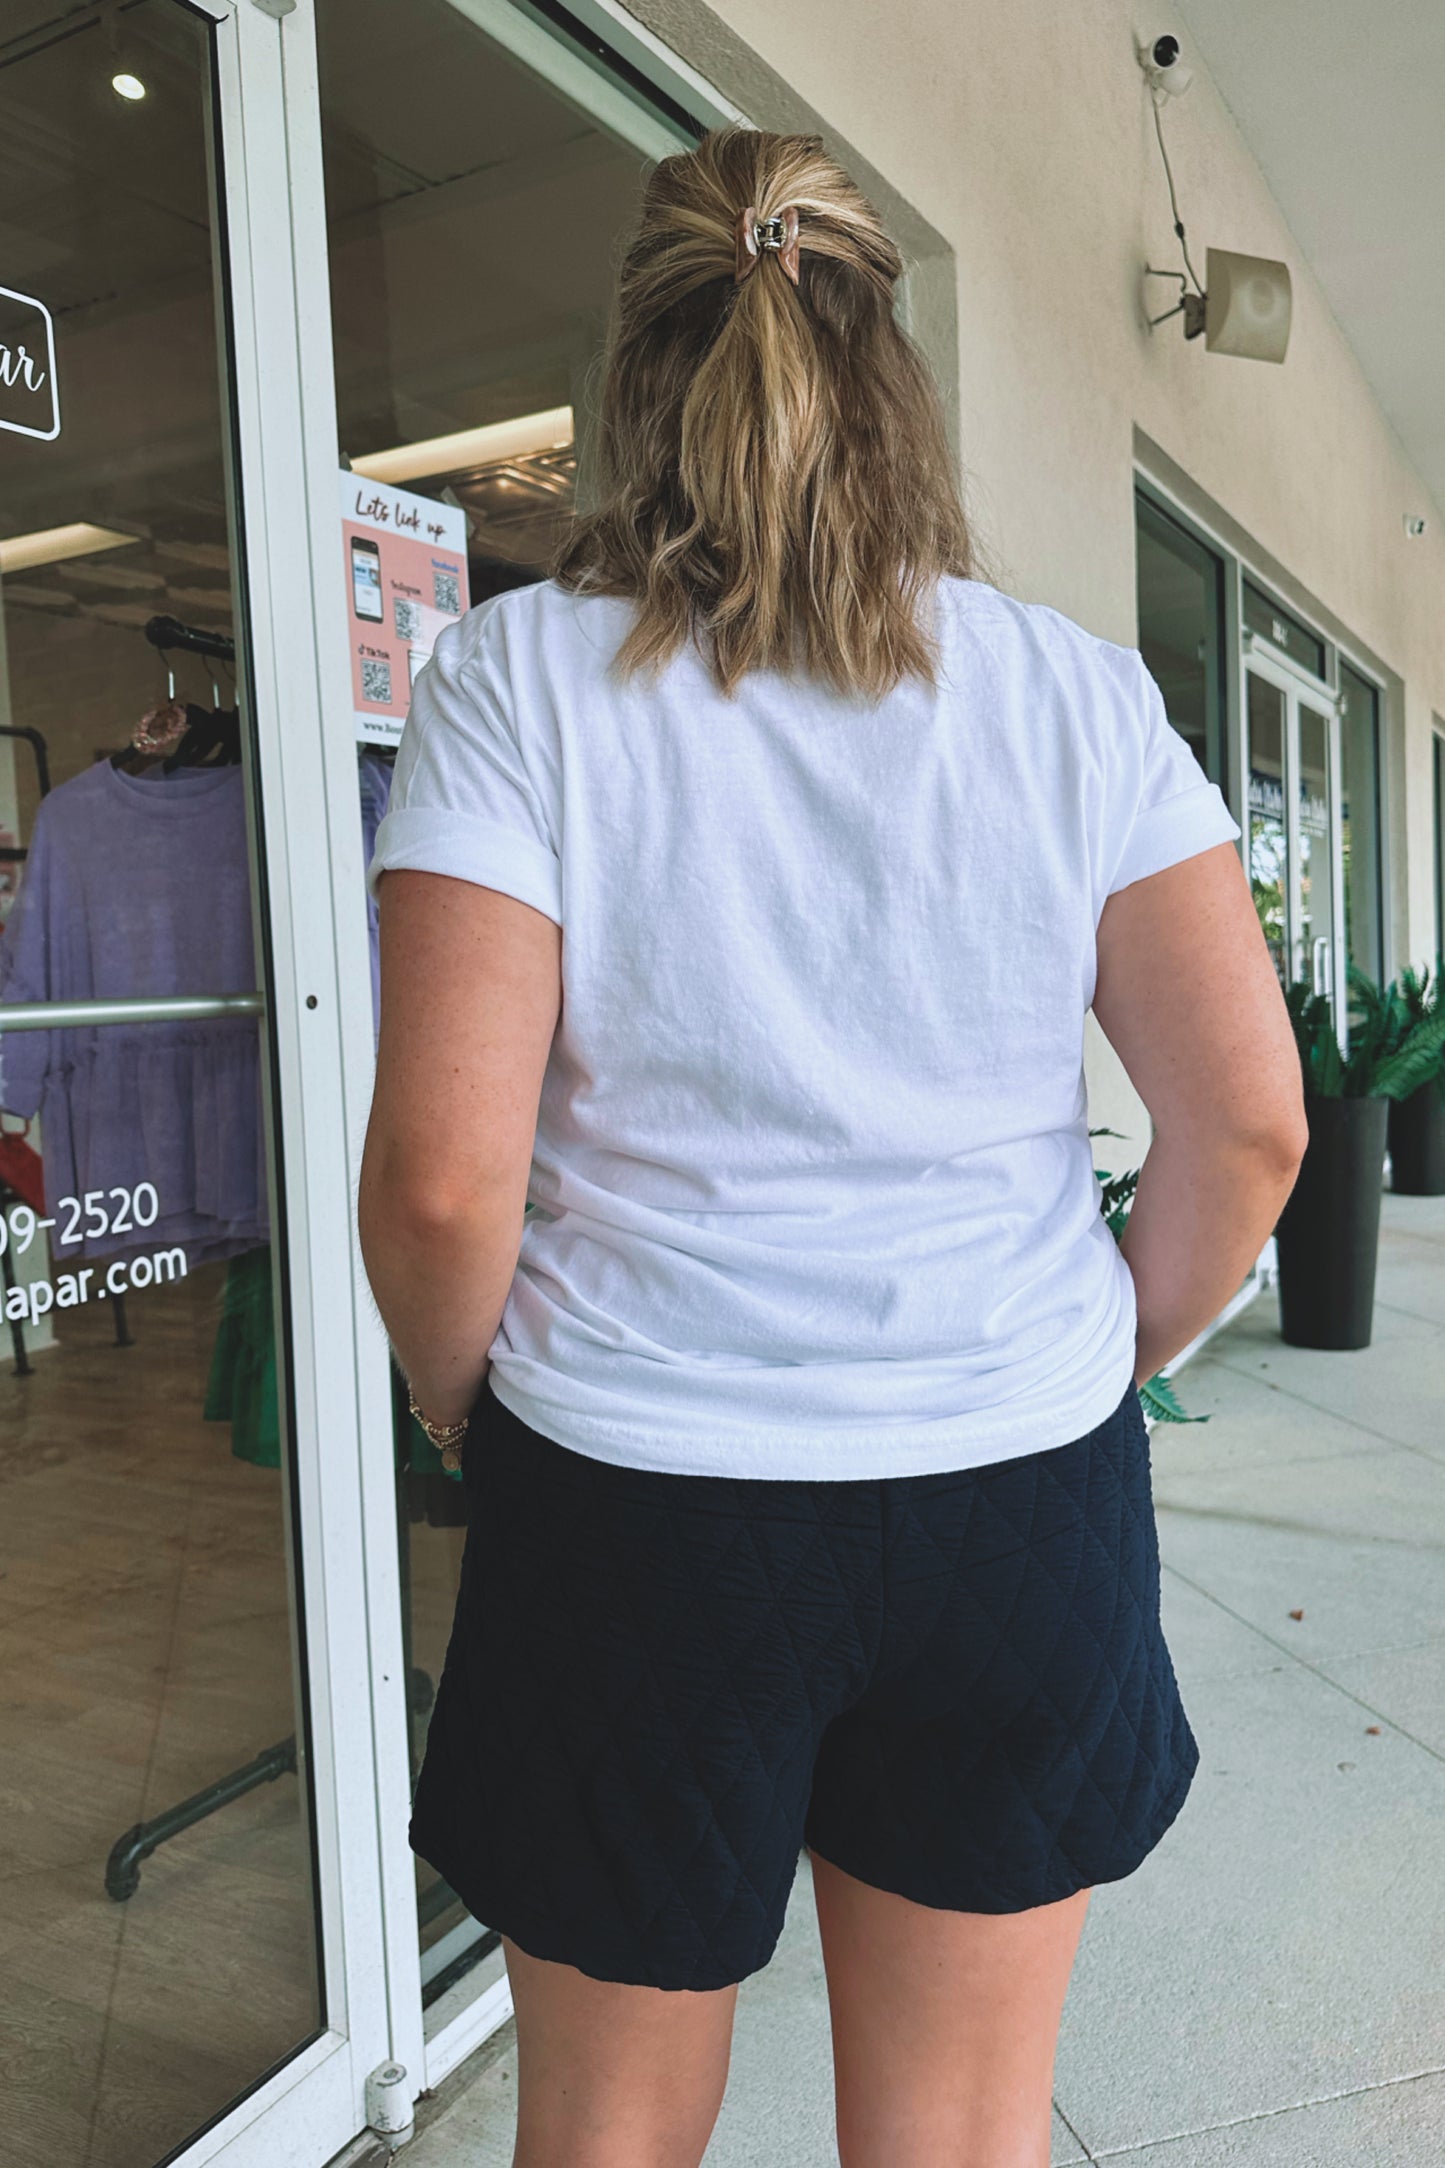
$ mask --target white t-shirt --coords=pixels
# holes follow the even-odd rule
[[[1240,833],[1223,800],[1172,726],[1139,653],[1095,638],[1049,607],[1016,603],[987,584],[946,579],[936,593],[942,671],[936,689],[911,680],[877,703],[762,671],[725,699],[690,648],[653,680],[608,675],[632,605],[543,583],[492,597],[444,631],[417,682],[368,879],[391,867],[430,870],[510,893],[562,925],[563,1006],[543,1085],[520,1261],[490,1357],[496,1397],[539,1433],[603,1461],[674,1471],[778,1478],[854,1478],[964,1469],[1069,1443],[1112,1414],[1133,1375],[1134,1284],[1099,1213],[1081,1065],[1099,916],[1108,894]]]

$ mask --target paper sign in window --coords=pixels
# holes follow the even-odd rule
[[[342,536],[345,559],[355,735],[360,743],[394,747],[400,739],[414,678],[431,653],[437,633],[468,608],[466,514],[459,508],[345,471],[341,475]]]

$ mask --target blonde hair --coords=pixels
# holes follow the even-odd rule
[[[840,689],[879,697],[909,673],[933,681],[936,651],[921,608],[940,574],[974,575],[974,558],[933,382],[923,359],[894,318],[894,293],[904,264],[873,208],[815,137],[729,128],[708,133],[693,151],[663,158],[646,183],[640,226],[623,260],[600,407],[600,490],[596,508],[577,516],[550,569],[564,587],[633,598],[638,614],[617,658],[621,673],[657,666],[693,637],[726,694],[752,668],[803,669]],[[737,215],[748,205],[765,221],[791,204],[799,208],[799,283],[792,284],[776,251],[765,248],[745,279],[734,283]]]

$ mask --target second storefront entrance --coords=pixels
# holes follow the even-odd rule
[[[1256,908],[1282,984],[1301,981],[1333,1000],[1337,1017],[1346,1017],[1350,966],[1381,982],[1387,974],[1384,885],[1383,687],[1362,659],[1271,593],[1244,560],[1168,499],[1160,486],[1141,478],[1136,499],[1139,644],[1164,696],[1171,720],[1227,798],[1243,832]]]

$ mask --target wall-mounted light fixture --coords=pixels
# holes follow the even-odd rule
[[[1285,360],[1292,319],[1292,284],[1286,263],[1210,247],[1206,253],[1206,284],[1201,285],[1192,264],[1162,126],[1161,109],[1166,97],[1181,95],[1192,81],[1191,71],[1182,63],[1179,39],[1166,34],[1137,46],[1135,55],[1148,83],[1154,114],[1155,131],[1167,181],[1174,231],[1180,245],[1183,272],[1144,267],[1144,279],[1177,279],[1180,290],[1176,305],[1157,316],[1145,314],[1150,329],[1181,315],[1186,340],[1203,336],[1207,350],[1275,363]]]

